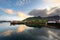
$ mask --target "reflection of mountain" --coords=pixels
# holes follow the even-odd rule
[[[18,29],[15,30],[8,30],[4,32],[4,34],[2,36],[0,36],[0,40],[60,40],[60,30],[57,29],[50,29],[50,28],[41,28],[41,29],[40,28],[32,28],[32,29],[29,29],[22,32],[17,32]],[[5,36],[5,34],[8,34],[9,33],[10,34]],[[7,32],[9,32],[7,33]],[[1,35],[1,34],[0,34]]]

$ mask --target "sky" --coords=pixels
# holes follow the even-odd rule
[[[1,15],[0,20],[22,20],[28,17],[30,17],[32,16],[27,14],[34,9],[45,9],[45,7],[48,11],[49,10],[53,7],[60,7],[60,0],[0,0],[0,17]]]

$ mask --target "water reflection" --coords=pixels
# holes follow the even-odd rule
[[[20,25],[10,26],[10,23],[3,23],[1,24],[0,25],[0,40],[60,40],[60,30],[58,29],[54,29],[43,27],[45,28],[37,28],[29,27],[25,25]]]

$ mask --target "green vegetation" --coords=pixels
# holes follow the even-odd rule
[[[32,17],[28,18],[22,21],[25,22],[26,25],[32,27],[39,27],[39,28],[43,26],[46,26],[47,25],[47,21],[49,20],[43,18],[35,17]]]

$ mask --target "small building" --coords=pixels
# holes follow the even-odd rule
[[[48,21],[48,23],[56,23],[56,21]]]

